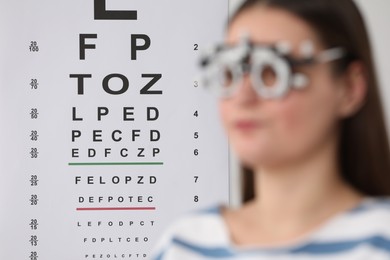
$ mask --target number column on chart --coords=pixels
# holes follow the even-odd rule
[[[191,125],[195,125],[194,131],[191,133],[193,141],[193,147],[192,158],[193,158],[192,162],[193,176],[191,176],[193,185],[195,186],[195,190],[192,201],[197,207],[200,200],[200,185],[202,177],[200,176],[199,169],[199,156],[200,151],[199,148],[200,131],[199,130],[199,120],[200,112],[199,105],[197,102],[193,111],[192,117],[195,123]],[[194,79],[192,88],[193,88],[194,95],[198,95],[199,81]],[[198,55],[199,48],[199,44],[193,44],[194,55]]]
[[[34,104],[29,104],[28,116],[29,120],[27,133],[30,143],[29,150],[27,151],[29,162],[28,164],[30,169],[26,174],[27,178],[26,182],[30,190],[29,201],[29,207],[28,214],[29,214],[27,226],[29,226],[31,234],[28,242],[31,249],[26,259],[31,260],[38,260],[39,250],[39,228],[40,222],[37,216],[39,209],[40,200],[39,195],[39,174],[37,171],[37,163],[41,157],[39,149],[39,144],[40,136],[39,129],[40,109]],[[37,102],[36,98],[39,92],[39,83],[37,78],[34,75],[26,84],[27,94],[31,99],[33,103]],[[39,51],[39,47],[37,41],[31,41],[28,47],[28,51],[31,59],[37,58]]]

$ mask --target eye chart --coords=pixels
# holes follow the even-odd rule
[[[229,191],[229,164],[227,139],[220,123],[217,100],[203,89],[199,80],[198,60],[202,49],[222,40],[228,14],[228,0],[158,0],[92,0],[78,1],[27,0],[3,1],[0,14],[1,23],[0,60],[0,172],[1,176],[0,197],[0,259],[37,260],[127,259],[146,259],[164,229],[177,217],[184,213],[222,203],[228,203]]]

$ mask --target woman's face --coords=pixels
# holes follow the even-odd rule
[[[287,95],[280,99],[265,99],[258,97],[247,74],[241,82],[238,90],[232,97],[221,99],[220,104],[220,111],[223,123],[234,151],[244,164],[251,167],[257,167],[282,165],[300,160],[314,153],[335,136],[340,113],[339,108],[340,92],[342,81],[332,74],[330,63],[307,66],[298,70],[308,76],[309,82],[303,90],[291,90]],[[226,39],[227,44],[235,44],[239,42],[243,34],[248,35],[251,41],[257,43],[275,43],[281,41],[289,41],[293,48],[292,57],[300,57],[299,46],[305,40],[313,41],[315,48],[315,53],[323,49],[317,35],[309,25],[297,17],[283,10],[258,6],[247,10],[238,15],[230,25]]]

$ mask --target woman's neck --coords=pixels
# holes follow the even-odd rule
[[[287,237],[307,231],[321,224],[331,217],[338,213],[354,206],[361,200],[362,196],[342,180],[341,174],[338,165],[336,154],[336,148],[333,144],[328,142],[328,146],[311,154],[304,159],[281,167],[260,167],[255,172],[255,199],[251,204],[255,214],[258,218],[254,220],[262,230],[267,229],[276,237]]]

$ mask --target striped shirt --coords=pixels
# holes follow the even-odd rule
[[[247,247],[235,245],[229,238],[229,232],[221,213],[221,207],[215,206],[206,210],[195,212],[187,215],[168,228],[153,251],[153,260],[191,260],[195,259],[252,260],[307,260],[311,259],[336,260],[390,260],[390,197],[388,198],[366,198],[356,207],[340,214],[330,220],[314,232],[297,242],[285,246],[271,247]]]

